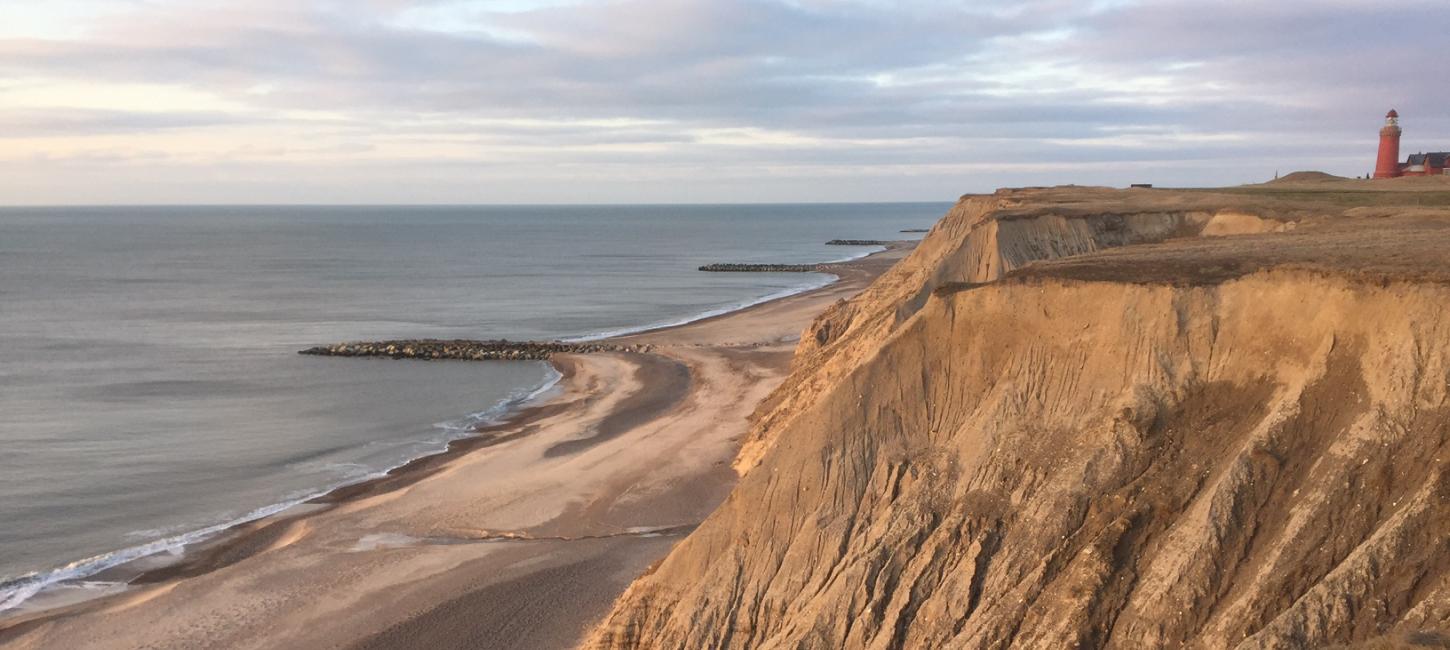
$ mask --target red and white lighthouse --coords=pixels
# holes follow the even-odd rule
[[[1380,130],[1380,138],[1377,162],[1374,174],[1375,179],[1400,177],[1399,153],[1400,141],[1402,131],[1398,124],[1398,114],[1396,110],[1391,110],[1387,113],[1385,126]]]

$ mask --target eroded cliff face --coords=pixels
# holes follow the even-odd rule
[[[886,336],[919,311],[939,286],[955,283],[987,283],[1034,262],[1084,254],[1127,245],[1162,241],[1174,237],[1225,235],[1284,230],[1325,214],[1324,209],[1277,202],[1254,201],[1240,197],[1168,193],[1128,193],[1100,188],[1069,187],[1028,190],[1003,190],[991,195],[965,195],[929,233],[914,252],[854,300],[841,303],[823,313],[803,335],[792,374],[756,414],[753,430],[734,466],[743,474],[758,462],[785,421],[803,411],[802,406],[817,399],[819,392],[880,347]]]
[[[726,503],[624,596],[588,642],[599,648],[1245,647],[1289,648],[1358,642],[1388,634],[1445,629],[1450,619],[1450,394],[1450,288],[1441,280],[1388,271],[1318,268],[1232,260],[1234,245],[1197,249],[1202,264],[1231,271],[1154,280],[1154,266],[1176,249],[1121,259],[1091,252],[1201,234],[1224,211],[1253,218],[1248,232],[1294,231],[1243,241],[1261,253],[1280,244],[1315,251],[1317,216],[1220,197],[1167,197],[1148,207],[1096,190],[1054,190],[969,198],[938,226],[915,254],[864,294],[823,317],[801,350],[794,375],[763,410],[741,482]],[[1450,242],[1443,218],[1416,235],[1439,247]],[[1062,198],[1088,196],[1092,204],[1079,207]],[[1094,259],[1103,273],[1080,273]]]

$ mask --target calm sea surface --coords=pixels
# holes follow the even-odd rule
[[[824,282],[825,276],[790,274],[706,274],[693,269],[709,261],[811,263],[859,255],[873,249],[823,246],[828,239],[897,239],[901,229],[929,227],[948,204],[872,204],[866,205],[477,207],[223,207],[0,209],[0,610],[26,608],[61,590],[106,588],[93,574],[128,558],[178,551],[184,543],[434,451],[555,380],[549,365],[529,362],[429,362],[303,357],[294,353],[309,345],[353,339],[452,337],[529,339],[584,336],[680,321]]]

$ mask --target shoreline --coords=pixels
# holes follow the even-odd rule
[[[66,607],[70,603],[24,611],[24,604],[58,585],[105,576],[119,577],[113,588],[120,591],[133,584],[150,584],[149,576],[181,573],[178,567],[192,562],[186,557],[198,552],[210,554],[212,546],[225,546],[228,538],[267,520],[287,516],[289,511],[332,502],[338,493],[347,493],[361,486],[382,482],[409,471],[425,459],[458,455],[481,446],[476,439],[503,426],[524,424],[534,403],[567,379],[565,370],[547,358],[525,359],[548,363],[554,376],[522,396],[507,398],[479,413],[497,412],[461,436],[445,441],[443,449],[426,452],[352,481],[317,489],[310,494],[256,507],[236,518],[133,546],[125,547],[14,577],[11,582],[22,583],[28,578],[41,577],[90,564],[103,564],[98,568],[78,571],[73,575],[47,582],[9,608],[0,609],[0,633],[12,621]],[[615,339],[665,331],[736,314],[755,307],[821,290],[841,281],[841,277],[832,272],[820,272],[821,281],[780,290],[761,297],[710,309],[679,319],[558,339],[561,344],[607,343]],[[909,239],[852,256],[821,263],[834,265],[847,264],[914,243]],[[126,567],[151,560],[170,552],[178,558],[159,567],[142,571],[128,571]],[[75,602],[82,603],[111,594],[103,591],[91,597],[78,597]],[[113,557],[127,557],[114,562],[108,562]]]
[[[781,290],[752,300],[707,310],[678,320],[666,321],[634,327],[627,327],[579,336],[560,339],[563,343],[584,343],[605,342],[615,339],[665,331],[744,311],[764,304],[805,294],[825,288],[839,281],[839,277],[829,273],[819,273],[826,277],[820,282]]]
[[[338,505],[401,488],[421,480],[440,469],[450,461],[479,449],[507,442],[513,438],[504,432],[520,427],[550,412],[550,403],[522,404],[494,423],[480,426],[468,435],[449,441],[445,449],[413,458],[370,477],[336,487],[302,501],[287,509],[304,508],[303,512],[288,515],[286,510],[241,524],[212,538],[200,542],[190,558],[137,574],[129,585],[148,585],[201,575],[244,559],[244,549],[250,546],[244,536],[268,537],[274,526],[284,526],[290,518],[315,515]],[[572,364],[566,361],[547,362],[561,377],[541,389],[546,390],[567,380],[574,372]],[[0,618],[0,631],[4,631],[4,621]]]
[[[136,567],[165,549],[95,572],[90,578],[110,577],[126,584],[120,591],[42,609],[0,613],[0,643],[53,623],[80,616],[139,591],[179,583],[231,567],[284,544],[292,530],[310,521],[357,503],[399,492],[448,470],[449,466],[472,453],[527,438],[551,418],[557,418],[580,406],[587,396],[574,383],[585,360],[577,355],[562,355],[548,361],[560,376],[536,390],[494,422],[476,428],[473,432],[448,442],[445,449],[408,460],[377,475],[331,489],[256,518],[233,523],[199,541],[186,544],[184,555],[174,562],[146,568]],[[718,322],[768,310],[790,301],[809,301],[818,294],[828,293],[844,284],[863,284],[890,264],[872,263],[882,257],[894,258],[915,243],[907,241],[840,264],[843,271],[823,284],[771,295],[736,308],[712,310],[682,322],[648,326],[631,331],[608,332],[592,341],[662,337],[693,329],[708,328]],[[616,433],[624,432],[678,404],[689,390],[682,388],[666,399],[658,400],[617,424]],[[643,365],[640,359],[667,357],[653,352],[611,353],[629,359],[637,368]],[[640,383],[670,386],[669,377],[644,377]],[[570,440],[555,455],[571,454],[581,440]],[[559,389],[560,393],[539,401],[540,396]],[[609,436],[602,436],[588,446],[605,442]]]
[[[23,618],[27,615],[42,615],[53,609],[61,609],[67,605],[21,610],[25,603],[56,586],[75,581],[108,583],[121,592],[131,585],[152,583],[151,574],[166,575],[191,561],[186,556],[198,551],[210,553],[213,545],[225,545],[228,539],[271,519],[298,515],[288,512],[329,503],[331,495],[407,472],[418,461],[450,454],[458,444],[479,439],[488,431],[508,425],[529,412],[531,404],[544,396],[567,379],[567,374],[559,365],[545,362],[551,374],[539,385],[522,394],[506,398],[484,410],[467,415],[462,419],[481,418],[457,437],[442,441],[443,449],[425,452],[360,478],[313,490],[307,495],[258,506],[235,518],[137,545],[126,547],[15,577],[8,584],[21,584],[28,578],[46,576],[74,568],[75,575],[47,582],[9,608],[0,610],[0,633],[11,620]],[[157,568],[138,570],[134,565],[150,563],[168,552],[179,558]],[[94,596],[74,598],[74,603],[84,603],[110,594],[102,593]],[[97,568],[80,570],[85,565],[102,565]]]

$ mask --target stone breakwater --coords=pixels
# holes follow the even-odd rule
[[[490,340],[443,340],[423,339],[368,342],[354,342],[312,347],[298,352],[304,355],[354,357],[388,357],[396,359],[455,360],[546,360],[555,354],[584,354],[606,352],[648,352],[650,345],[623,345],[595,342],[557,342]]]
[[[835,239],[834,239],[826,242],[826,245],[835,246],[885,246],[893,243],[893,242],[882,240]]]
[[[711,272],[778,272],[799,273],[826,272],[827,265],[821,264],[758,264],[736,263],[717,263],[698,267],[698,271]]]
[[[902,233],[926,233],[930,230],[925,228],[921,228],[919,229],[905,229],[899,231]]]

